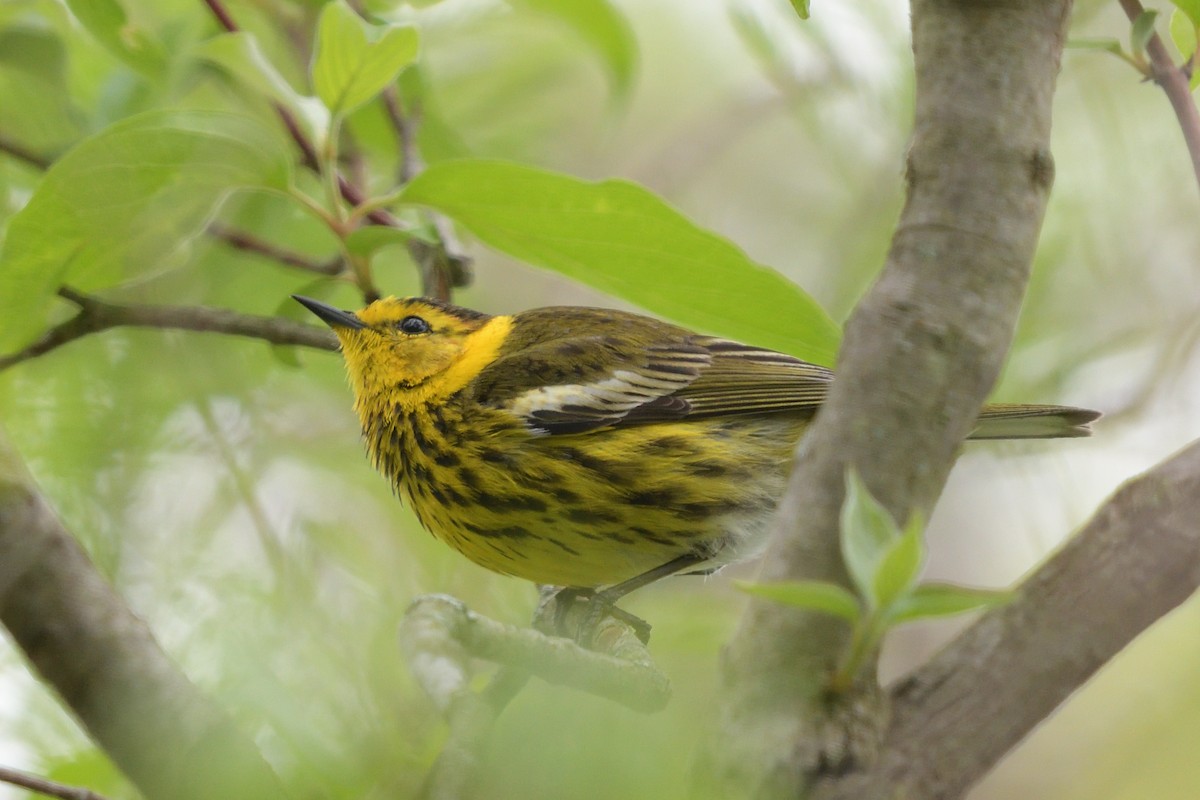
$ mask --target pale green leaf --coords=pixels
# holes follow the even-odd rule
[[[1068,48],[1086,50],[1100,50],[1114,54],[1119,56],[1123,55],[1123,50],[1120,42],[1114,38],[1074,38],[1068,40],[1066,45]]]
[[[757,583],[742,581],[734,581],[737,588],[750,594],[784,604],[828,613],[856,623],[861,615],[861,609],[858,599],[850,592],[839,585],[820,581],[802,581],[771,583]]]
[[[142,27],[128,17],[124,8],[118,0],[67,0],[68,8],[84,28],[111,53],[142,74],[151,78],[160,78],[166,74],[167,57],[165,49]]]
[[[1135,55],[1144,53],[1146,46],[1154,32],[1154,27],[1158,12],[1154,10],[1143,10],[1132,23],[1130,37],[1131,50]]]
[[[243,86],[278,103],[291,111],[310,138],[314,139],[328,126],[329,110],[318,99],[298,93],[282,75],[262,51],[256,38],[252,33],[241,31],[215,36],[199,44],[193,52],[196,58],[215,67]]]
[[[808,19],[810,15],[810,4],[809,0],[791,0],[792,6],[800,19]]]
[[[369,256],[381,248],[398,244],[406,244],[411,238],[419,238],[432,244],[437,241],[427,233],[406,230],[394,227],[381,225],[369,225],[358,228],[345,238],[345,247],[350,253],[360,256]]]
[[[72,105],[66,72],[66,52],[60,38],[47,30],[31,27],[15,26],[0,30],[0,109],[20,109],[20,113],[4,114],[0,126],[5,136],[46,156],[52,155],[83,136],[82,114]]]
[[[840,545],[847,569],[856,586],[871,608],[878,608],[875,578],[880,564],[893,545],[900,537],[899,529],[890,513],[873,497],[855,470],[847,469],[846,484],[846,494],[840,514]]]
[[[67,51],[60,37],[50,31],[40,27],[18,25],[0,28],[0,65],[24,72],[28,75],[38,75],[52,83],[65,85]]]
[[[1197,27],[1188,16],[1176,8],[1171,15],[1168,27],[1170,38],[1181,56],[1185,59],[1190,58],[1196,49],[1197,41]]]
[[[0,329],[0,351],[29,340],[43,326],[56,289],[65,282],[84,290],[108,286],[137,275],[163,268],[163,260],[201,229],[221,201],[232,191],[245,188],[287,188],[291,153],[273,130],[244,116],[213,112],[154,111],[124,120],[77,145],[48,170],[27,205],[12,217],[0,256],[0,315],[6,322]]]
[[[515,4],[556,18],[564,24],[600,58],[611,78],[614,92],[619,99],[629,94],[637,67],[637,43],[629,24],[618,7],[606,0],[515,0]]]
[[[878,607],[884,609],[890,606],[909,592],[915,584],[925,560],[925,552],[922,523],[910,523],[903,534],[894,540],[879,562],[873,579],[874,595]]]
[[[1193,29],[1200,28],[1200,0],[1171,0],[1178,11],[1183,13],[1192,23]]]
[[[923,619],[950,616],[1000,605],[1011,600],[1011,591],[981,589],[942,583],[925,583],[919,585],[911,592],[892,605],[888,612],[888,624],[893,625]]]
[[[396,79],[399,72],[416,58],[418,50],[418,35],[414,27],[388,26],[377,41],[369,41],[368,26],[347,5],[339,0],[326,4],[318,24],[317,48],[312,70],[313,84],[318,95],[333,114],[345,114],[371,100]]]
[[[217,35],[203,41],[194,49],[193,54],[197,59],[215,66],[238,82],[258,93],[289,107],[297,106],[300,95],[279,72],[275,66],[263,53],[253,32],[239,31]]]
[[[431,207],[458,221],[488,245],[534,265],[553,270],[630,301],[650,311],[707,332],[717,333],[825,364],[832,363],[840,335],[836,325],[812,298],[777,272],[756,263],[729,241],[699,227],[645,188],[621,179],[590,183],[569,176],[507,162],[461,159],[433,164],[410,183],[400,195],[401,201]]]
[[[1192,59],[1196,53],[1198,42],[1198,31],[1197,26],[1190,17],[1179,9],[1175,9],[1170,18],[1168,30],[1171,40],[1184,60]],[[1190,88],[1194,90],[1200,83],[1200,69],[1193,69],[1189,82]]]

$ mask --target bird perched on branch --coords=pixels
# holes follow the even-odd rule
[[[494,571],[586,593],[597,590],[608,605],[625,593],[669,574],[712,569],[757,553],[784,487],[795,446],[826,396],[833,376],[830,370],[781,353],[698,333],[650,317],[607,309],[553,306],[497,317],[425,298],[383,298],[353,313],[305,297],[295,298],[333,329],[340,341],[370,459],[408,502],[424,528],[475,562]],[[1064,406],[1004,404],[984,407],[971,439],[1084,437],[1098,412]]]

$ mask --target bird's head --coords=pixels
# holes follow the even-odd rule
[[[497,317],[425,298],[383,298],[356,312],[344,311],[306,297],[294,297],[330,327],[340,342],[350,379],[359,406],[394,405],[409,407],[448,395],[461,388],[495,357],[496,349],[508,330],[507,317]]]

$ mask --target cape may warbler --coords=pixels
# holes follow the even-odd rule
[[[833,376],[829,370],[780,353],[690,331],[649,317],[608,309],[552,306],[498,317],[426,299],[382,299],[353,314],[301,296],[296,298],[334,330],[340,342],[370,458],[406,499],[424,527],[482,567],[545,584],[578,588],[616,587],[615,595],[683,569],[710,569],[754,554],[783,489],[794,447],[826,394]],[[1048,438],[1086,436],[1097,411],[1049,405],[996,405],[985,407],[971,438]]]

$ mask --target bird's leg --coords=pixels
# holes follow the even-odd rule
[[[643,643],[648,643],[651,627],[646,621],[615,606],[616,602],[629,593],[660,579],[689,568],[707,560],[707,556],[689,552],[632,578],[601,590],[577,589],[563,589],[556,596],[556,623],[560,632],[565,635],[566,613],[577,598],[588,597],[588,606],[575,633],[576,642],[585,646],[589,645],[597,625],[606,613],[628,624]],[[563,592],[570,592],[565,603],[561,603]]]
[[[595,590],[591,589],[572,587],[564,587],[558,589],[553,596],[554,604],[552,630],[562,637],[567,627],[568,614],[580,598],[590,598],[595,594]]]

